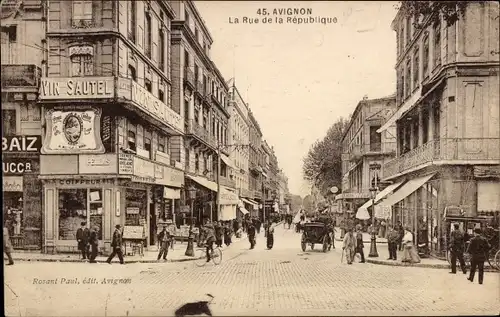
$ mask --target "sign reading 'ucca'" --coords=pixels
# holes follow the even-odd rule
[[[82,78],[72,77],[70,78],[43,78],[40,87],[39,95],[41,100],[81,99],[89,99],[114,98],[114,77],[94,77]]]

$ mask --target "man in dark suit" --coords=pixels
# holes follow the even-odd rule
[[[119,224],[115,226],[115,232],[114,232],[112,241],[111,246],[113,250],[110,256],[108,257],[107,262],[110,265],[112,260],[117,254],[121,264],[124,264],[123,256],[121,246],[122,248],[122,233],[120,229],[121,227]]]
[[[476,269],[477,268],[479,272],[479,284],[483,284],[484,268],[484,263],[488,254],[490,247],[488,242],[482,235],[481,229],[477,228],[474,231],[474,237],[470,241],[469,252],[471,256],[471,269],[468,281],[473,282]]]
[[[158,234],[158,240],[160,243],[160,250],[157,259],[159,261],[163,255],[163,260],[167,260],[168,250],[168,249],[170,245],[171,238],[169,233],[167,230],[166,226],[164,226],[162,231]]]
[[[95,259],[96,259],[98,252],[98,235],[99,229],[96,225],[95,228],[94,226],[90,232],[89,243],[91,249],[90,258],[89,256],[90,263],[97,263]]]
[[[82,255],[82,259],[84,260],[88,258],[90,258],[88,241],[89,241],[90,232],[88,228],[86,226],[86,222],[81,222],[81,227],[77,230],[76,234],[76,238],[78,243],[78,250],[80,250]]]
[[[454,231],[451,232],[450,237],[450,241],[451,263],[451,274],[456,274],[456,263],[458,257],[463,274],[466,274],[466,267],[463,254],[464,252],[464,234],[459,228],[459,224],[455,222],[454,227]]]

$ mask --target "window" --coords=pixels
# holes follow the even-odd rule
[[[414,89],[418,87],[419,87],[419,66],[420,68],[419,59],[419,51],[417,48],[414,53],[413,62],[413,87]]]
[[[375,151],[381,151],[381,134],[376,132],[381,127],[379,126],[370,126],[370,151],[374,152]]]
[[[152,134],[151,136],[151,131],[147,130],[144,130],[144,150],[148,151],[149,155],[149,159],[152,159],[153,156],[151,144],[151,140]]]
[[[70,57],[72,66],[71,71],[73,77],[82,76],[92,76],[94,72],[93,73],[94,68],[93,61],[93,46],[80,46],[78,47],[70,47],[69,52]]]
[[[434,27],[434,67],[441,65],[441,29],[440,31],[441,26],[438,22]]]
[[[188,26],[190,25],[190,17],[189,13],[185,8],[184,13],[185,17],[185,21]]]
[[[16,110],[13,109],[11,110],[2,109],[2,122],[3,120],[2,129],[2,136],[9,136],[16,135],[16,127],[17,123],[16,116]]]
[[[128,1],[126,2],[130,4],[129,12],[130,12],[128,24],[128,38],[134,43],[136,43],[137,23],[137,5],[136,1]]]
[[[76,233],[82,222],[86,222],[86,227],[91,229],[97,227],[98,229],[97,236],[100,241],[103,237],[102,233],[103,217],[102,189],[58,189],[58,201],[59,221],[58,226],[59,230],[59,240],[76,240]]]
[[[158,151],[164,153],[165,153],[165,139],[164,135],[160,134],[158,134]]]
[[[202,125],[205,130],[208,130],[208,110],[207,112],[204,108],[203,110],[203,118]]]
[[[197,28],[195,26],[195,38],[198,43],[200,41],[199,36],[199,32]]]
[[[199,155],[197,152],[195,155],[195,171],[198,172],[199,172]]]
[[[194,113],[194,120],[197,125],[199,125],[199,112],[200,110],[198,106],[195,106]]]
[[[186,149],[185,154],[185,167],[186,171],[189,171],[190,167],[190,153],[189,149]]]
[[[406,67],[406,72],[405,93],[405,97],[409,97],[411,94],[411,79],[412,81],[411,74],[411,60],[407,60]]]
[[[407,17],[406,21],[406,25],[405,30],[406,28],[406,45],[408,45],[411,41],[411,17]]]
[[[135,67],[131,65],[129,65],[128,68],[128,77],[132,79],[136,82],[137,82],[137,76]]]
[[[136,151],[136,135],[137,129],[136,125],[130,124],[129,123],[128,132],[128,140],[127,138],[128,143],[127,144],[129,149]]]
[[[166,70],[164,69],[165,63],[165,41],[164,34],[162,30],[160,30],[159,33],[159,67],[162,71]]]
[[[423,41],[423,61],[422,59],[423,65],[423,76],[425,79],[428,75],[429,57],[429,40],[428,36],[426,36]]]
[[[145,16],[145,52],[147,57],[150,58],[151,58],[151,50],[152,42],[151,35],[152,37],[151,21],[151,17],[149,13],[146,13]]]
[[[17,26],[3,27],[2,25],[1,30],[1,64],[15,64],[16,57],[16,45],[15,45],[17,38]]]
[[[400,98],[400,102],[403,102],[405,98],[406,94],[405,93],[405,80],[404,69],[405,68],[401,69],[400,84],[400,94],[401,92]]]
[[[190,58],[189,54],[187,50],[185,50],[184,53],[184,66],[187,68],[189,68],[190,64]],[[196,73],[196,65],[195,67],[195,75]]]
[[[78,21],[85,20],[92,20],[92,0],[89,0],[85,1],[73,1],[73,20],[80,20]]]
[[[151,93],[152,91],[152,85],[151,81],[147,80],[145,80],[145,87],[147,91]]]
[[[158,94],[159,97],[157,98],[160,99],[164,104],[165,102],[165,98],[163,90],[159,89]]]
[[[214,115],[212,118],[212,136],[216,137],[216,119]]]

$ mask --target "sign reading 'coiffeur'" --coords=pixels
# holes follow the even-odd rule
[[[114,77],[72,77],[70,78],[43,78],[40,85],[39,96],[40,100],[80,99],[89,99],[110,98],[114,97]]]

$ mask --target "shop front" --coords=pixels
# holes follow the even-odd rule
[[[184,210],[187,211],[181,215],[179,215],[185,219],[189,217],[191,202],[193,205],[193,216],[195,219],[195,227],[204,223],[210,220],[213,221],[222,220],[217,216],[219,216],[216,211],[217,183],[211,181],[203,177],[186,174],[186,188],[195,188],[195,197],[192,202],[190,198],[186,195],[185,200],[185,206]],[[178,221],[178,224],[189,224],[185,220],[182,222]]]
[[[4,221],[9,232],[14,249],[19,249],[38,250],[41,248],[42,220],[42,199],[41,182],[37,179],[40,172],[40,161],[41,136],[7,136],[2,138],[3,144],[2,163],[3,171],[2,175],[3,191],[3,199]]]
[[[240,200],[237,194],[226,189],[221,186],[220,197],[220,209],[218,217],[219,221],[229,221],[237,219],[237,207],[240,203]],[[245,212],[240,209],[243,214]],[[249,212],[245,210],[247,214]]]

